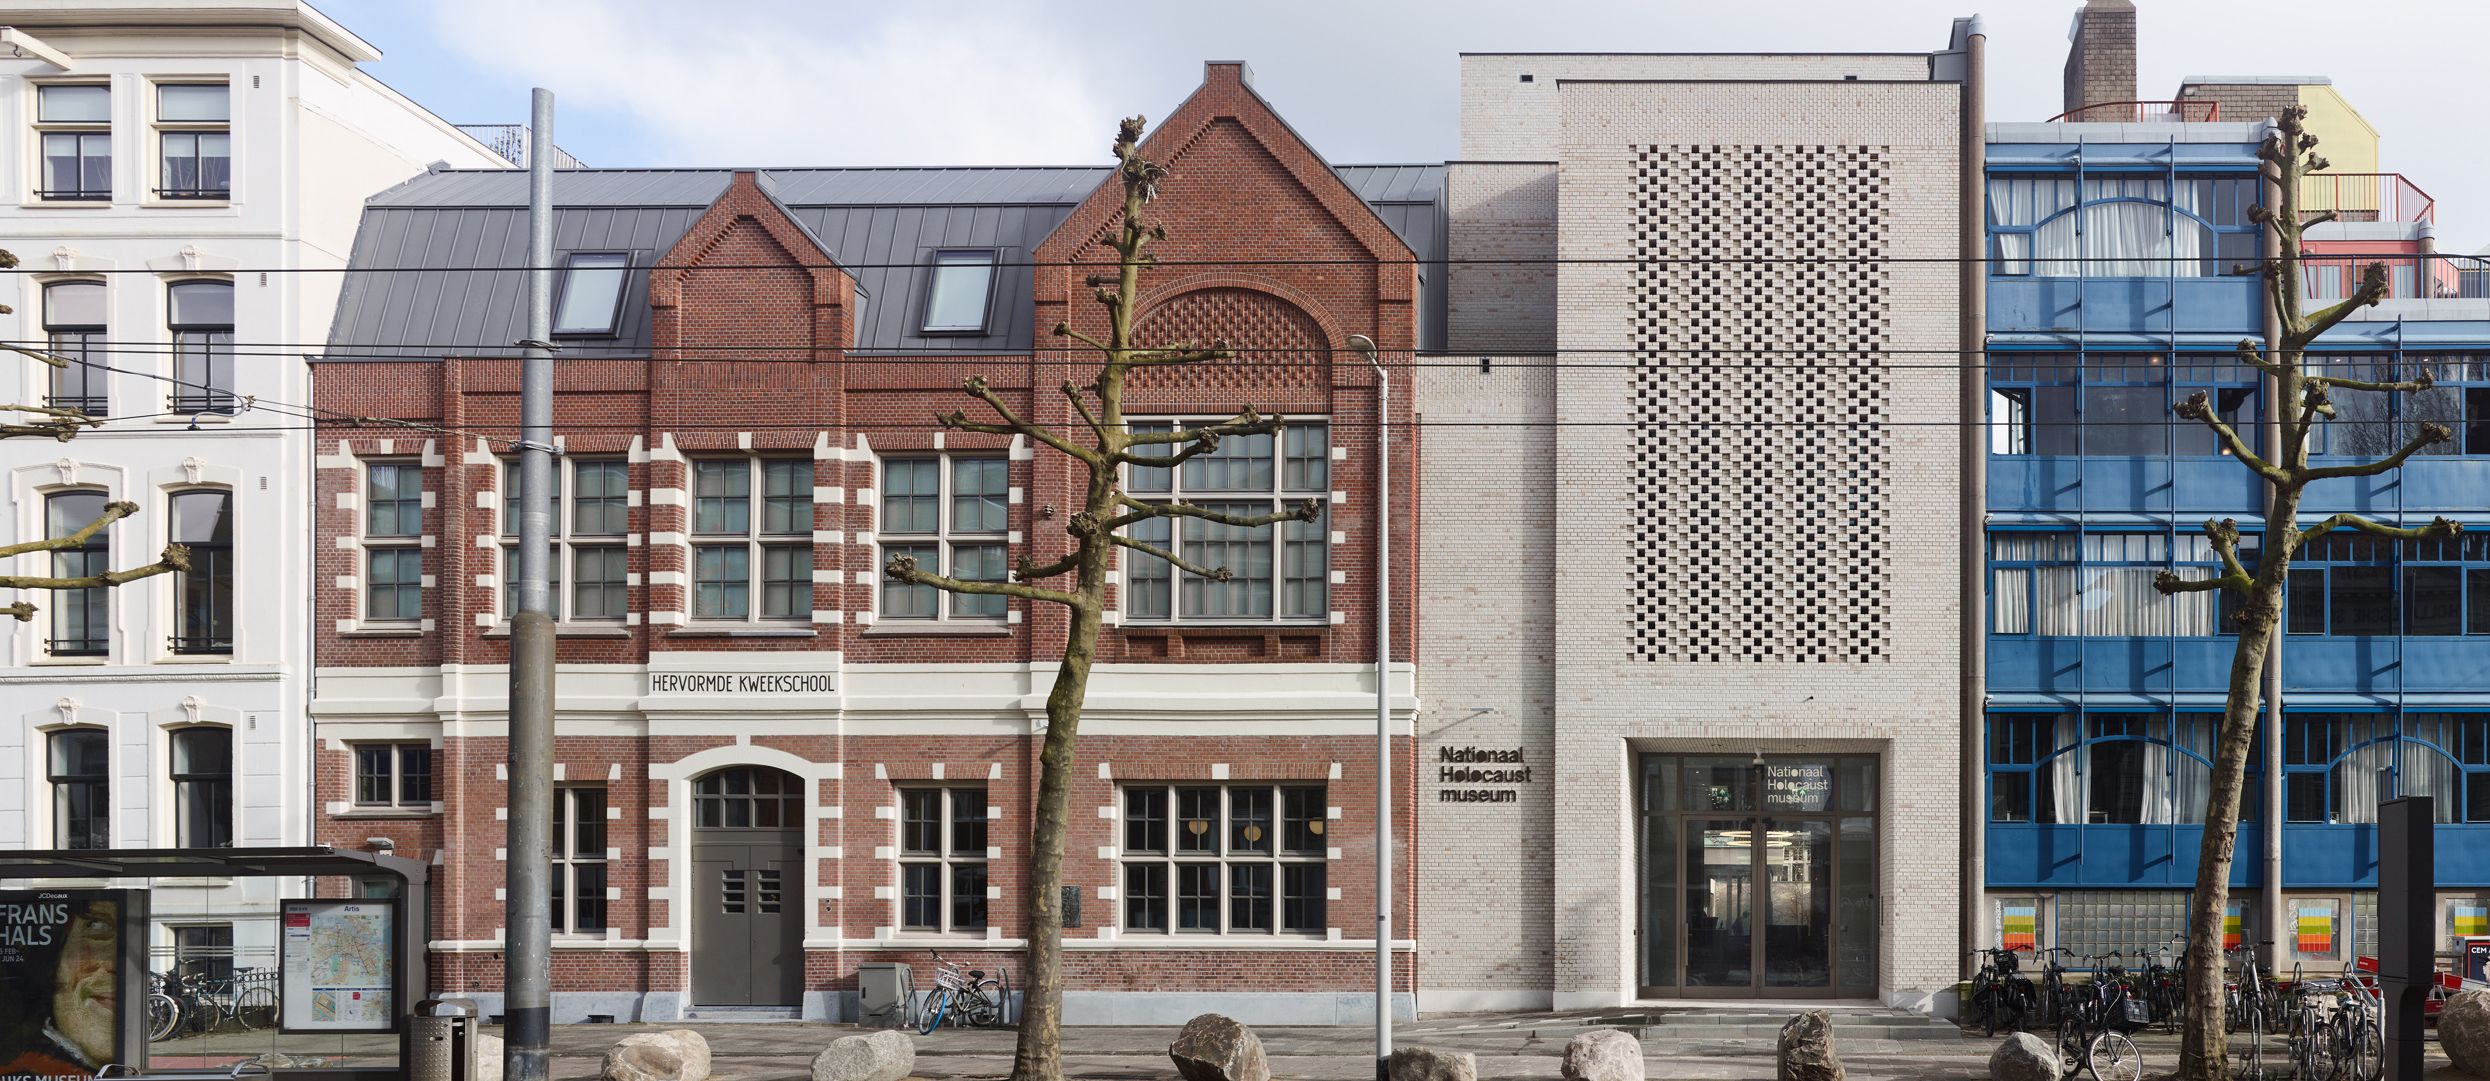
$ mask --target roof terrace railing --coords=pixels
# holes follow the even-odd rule
[[[2220,101],[2199,99],[2103,102],[2087,104],[2052,117],[2046,122],[2115,123],[2193,123],[2218,121],[2220,117]]]
[[[2338,221],[2356,222],[2434,223],[2434,198],[2398,173],[2320,173],[2304,175],[2299,203],[2303,214],[2333,210]]]

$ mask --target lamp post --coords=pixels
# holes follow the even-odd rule
[[[1392,1049],[1391,988],[1392,885],[1391,740],[1389,671],[1391,631],[1390,567],[1390,384],[1387,370],[1381,365],[1373,339],[1360,333],[1348,336],[1348,345],[1372,365],[1377,379],[1376,417],[1375,582],[1375,700],[1377,747],[1376,822],[1377,923],[1375,945],[1376,977],[1376,1075],[1379,1081],[1387,1080]]]

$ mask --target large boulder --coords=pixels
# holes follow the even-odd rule
[[[1439,1051],[1422,1047],[1402,1047],[1393,1051],[1387,1062],[1387,1081],[1477,1081],[1475,1055],[1469,1052]]]
[[[1266,1053],[1257,1035],[1244,1024],[1223,1015],[1208,1012],[1189,1021],[1167,1051],[1184,1081],[1269,1081],[1270,1075]]]
[[[2438,1018],[2438,1032],[2441,1046],[2456,1071],[2475,1078],[2490,1079],[2490,991],[2465,990],[2448,997]]]
[[[704,1038],[692,1030],[676,1029],[659,1032],[640,1032],[625,1036],[605,1055],[600,1073],[601,1081],[705,1081],[710,1067],[710,1053]]]
[[[1646,1081],[1645,1062],[1639,1042],[1633,1035],[1620,1030],[1603,1029],[1582,1033],[1572,1038],[1565,1048],[1561,1064],[1561,1076],[1569,1081]]]
[[[2048,1042],[2030,1033],[2014,1032],[2002,1041],[1989,1058],[1989,1076],[1992,1081],[2060,1081],[2061,1063],[2058,1053]]]
[[[894,1030],[878,1030],[869,1034],[837,1038],[813,1059],[810,1070],[813,1081],[904,1081],[913,1071],[915,1055],[913,1040],[908,1034]]]
[[[1780,1031],[1777,1046],[1777,1081],[1845,1081],[1845,1072],[1834,1050],[1830,1015],[1822,1010],[1815,1010],[1792,1017]]]

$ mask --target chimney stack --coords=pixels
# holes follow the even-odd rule
[[[2070,34],[2070,50],[2064,73],[2064,108],[2073,120],[2132,121],[2131,111],[2101,110],[2097,116],[2076,112],[2090,106],[2137,99],[2137,15],[2134,0],[2088,0],[2076,14]]]

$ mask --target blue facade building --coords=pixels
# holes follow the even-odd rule
[[[2186,928],[2185,894],[2195,879],[2213,745],[2235,642],[2220,594],[2159,595],[2154,573],[2211,574],[2216,559],[2201,529],[2207,518],[2236,518],[2251,549],[2263,527],[2264,487],[2174,406],[2201,391],[2239,432],[2255,432],[2271,404],[2236,344],[2268,339],[2262,279],[2233,269],[2257,259],[2264,239],[2247,208],[2259,200],[2258,122],[1992,124],[1987,149],[1988,315],[1985,923],[2003,940],[2092,952],[2166,949]],[[2410,525],[2444,515],[2468,527],[2456,540],[2407,542],[2338,533],[2313,541],[2291,571],[2280,655],[2281,701],[2270,703],[2250,768],[2232,880],[2235,941],[2276,941],[2278,968],[2332,971],[2374,948],[2378,800],[2395,793],[2436,797],[2440,948],[2490,931],[2490,300],[2460,298],[2454,270],[2430,265],[2427,221],[2372,220],[2323,225],[2311,234],[2333,260],[2393,263],[2396,296],[2329,331],[2311,368],[2361,378],[2435,377],[2432,390],[2391,396],[2344,391],[2314,450],[2350,463],[2389,454],[2425,421],[2445,423],[2457,437],[2384,477],[2321,481],[2307,493],[2303,524],[2341,510]],[[2358,275],[2311,275],[2312,311]]]

